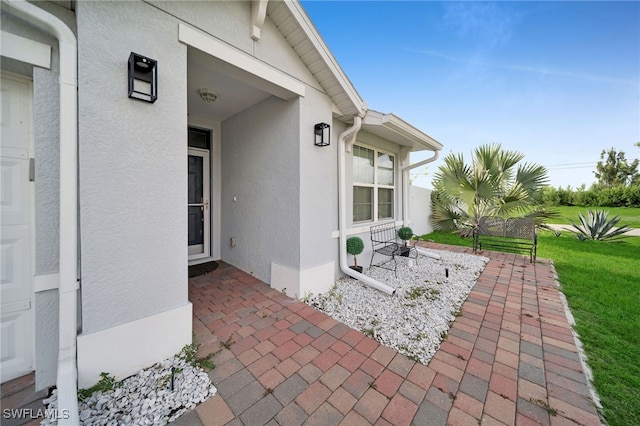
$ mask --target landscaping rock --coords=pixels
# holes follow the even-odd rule
[[[142,371],[122,381],[120,386],[106,392],[96,392],[84,401],[79,402],[79,410],[80,424],[85,425],[165,425],[202,402],[215,395],[217,391],[206,372],[200,368],[196,368],[179,357],[173,357]],[[48,409],[57,409],[57,393],[55,389],[51,397],[43,401]],[[45,419],[40,425],[57,425],[57,419]]]
[[[364,274],[396,289],[396,295],[392,296],[367,286],[352,278],[341,278],[329,292],[311,297],[307,303],[324,312],[333,318],[373,338],[382,344],[426,365],[436,351],[476,281],[489,259],[485,257],[420,248],[420,251],[439,256],[439,260],[420,254],[416,263],[412,259],[398,258],[397,278],[392,271],[376,267],[365,269]]]

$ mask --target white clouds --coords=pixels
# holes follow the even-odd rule
[[[511,36],[513,27],[518,19],[516,14],[509,10],[504,3],[472,2],[452,2],[450,3],[444,3],[444,14],[443,16],[444,24],[451,28],[455,34],[462,38],[468,38],[474,41],[476,45],[486,49],[490,49],[507,43]]]
[[[517,71],[545,76],[563,77],[565,78],[596,82],[608,84],[627,85],[637,88],[640,86],[640,80],[635,79],[626,79],[585,73],[578,71],[555,69],[540,65],[525,65],[513,63],[503,63],[490,60],[483,56],[463,57],[447,54],[433,50],[414,50],[415,52],[429,56],[440,58],[450,62],[458,63],[466,66],[491,68],[512,71]]]

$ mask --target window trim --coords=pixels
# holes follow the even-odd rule
[[[354,177],[355,173],[353,168],[355,154],[352,154],[352,186],[351,214],[352,224],[357,225],[387,221],[396,220],[397,210],[397,185],[398,179],[397,172],[398,154],[393,152],[357,142],[353,144],[353,148],[357,147],[367,149],[374,152],[374,183],[364,183],[356,182]],[[354,209],[353,188],[357,187],[372,188],[372,218],[359,221],[354,220]],[[378,160],[379,154],[387,154],[393,158],[393,185],[378,184]],[[378,218],[379,210],[379,202],[378,189],[390,189],[393,191],[391,207],[392,207],[392,216],[384,218]],[[355,151],[352,148],[352,153]]]

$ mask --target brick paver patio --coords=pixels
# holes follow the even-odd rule
[[[491,258],[435,355],[427,366],[411,360],[303,303],[291,299],[248,274],[224,263],[215,271],[189,280],[189,296],[194,308],[193,329],[202,354],[217,352],[213,359],[217,366],[209,374],[218,391],[217,395],[173,422],[175,426],[245,425],[445,425],[601,425],[557,287],[553,265],[544,259],[530,265],[527,257],[511,254],[484,252]],[[2,385],[2,409],[37,407],[46,392],[33,393],[32,374]],[[433,248],[470,253],[470,248],[425,244]],[[2,423],[18,425],[30,422],[3,419]],[[34,419],[29,425],[40,423]]]
[[[194,309],[194,333],[202,348],[202,354],[219,351],[213,358],[217,366],[210,375],[219,393],[178,420],[175,425],[368,425],[503,425],[601,425],[558,290],[553,265],[544,259],[531,265],[524,256],[485,251],[491,258],[438,351],[427,366],[411,360],[303,303],[291,299],[251,276],[223,263],[216,271],[190,280],[190,296]],[[426,244],[432,248],[469,252],[467,248]]]

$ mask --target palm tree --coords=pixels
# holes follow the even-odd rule
[[[449,154],[435,176],[433,183],[435,190],[432,195],[432,205],[433,209],[432,220],[434,227],[441,230],[461,230],[463,234],[477,225],[479,218],[483,216],[497,216],[506,217],[519,213],[523,214],[530,213],[539,205],[539,191],[548,182],[547,171],[543,166],[528,163],[518,164],[525,157],[521,153],[502,149],[500,144],[482,145],[474,151],[471,165],[466,165],[462,154]]]

